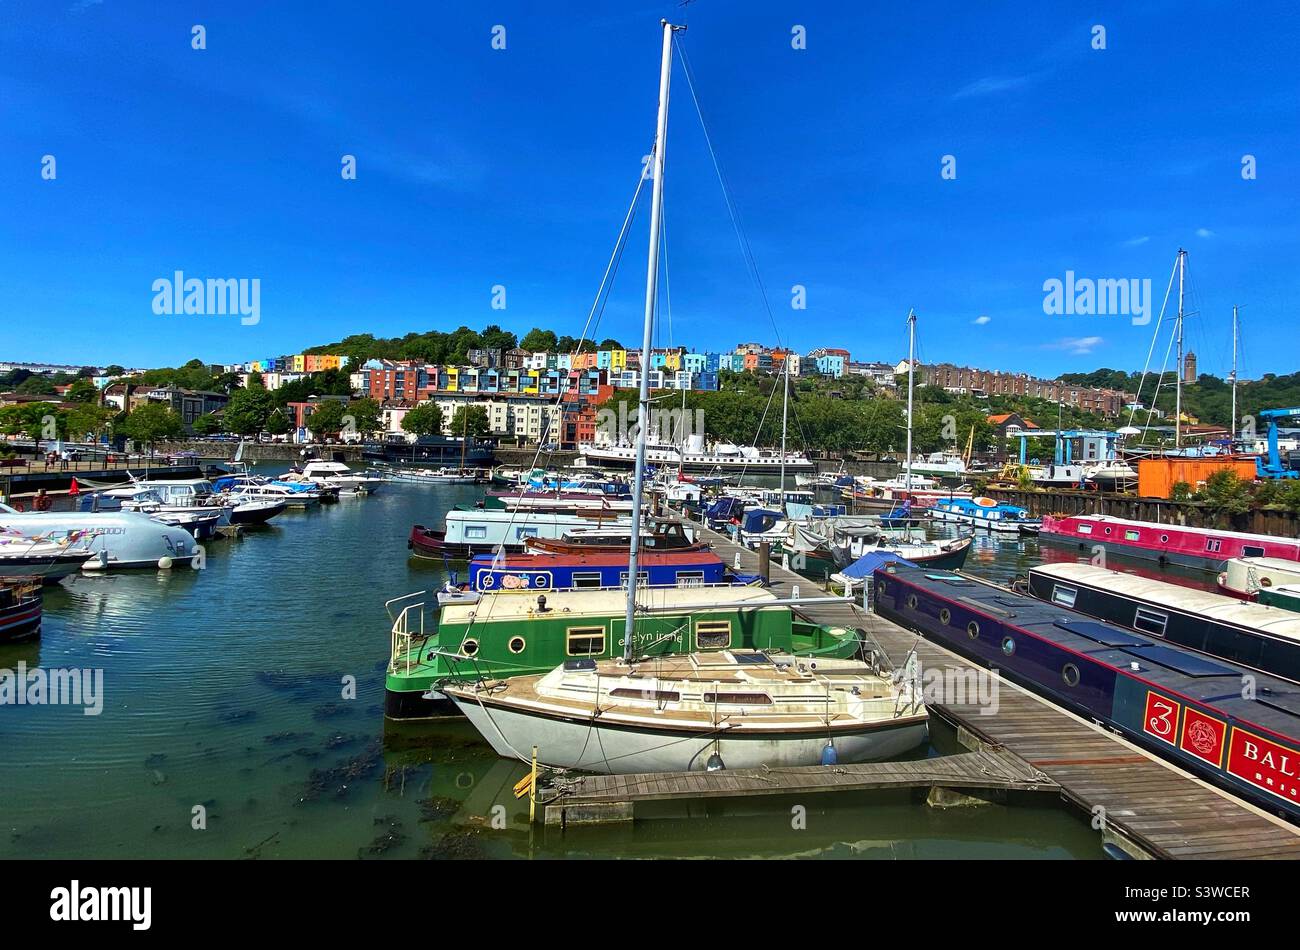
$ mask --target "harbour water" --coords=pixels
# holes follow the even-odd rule
[[[0,740],[6,752],[0,857],[330,858],[712,856],[1093,858],[1102,856],[1099,836],[1084,819],[1048,795],[974,809],[936,810],[909,796],[849,795],[808,802],[805,822],[792,819],[793,801],[702,808],[629,826],[567,832],[527,828],[527,802],[511,794],[525,767],[498,759],[467,724],[386,724],[381,711],[389,626],[384,600],[443,583],[444,565],[409,558],[404,541],[412,523],[438,524],[448,506],[481,498],[482,487],[389,484],[379,493],[311,511],[289,511],[238,539],[209,542],[206,569],[78,577],[48,592],[41,640],[0,649],[0,667],[102,668],[105,696],[100,716],[60,706],[0,706]],[[1003,582],[1040,559],[1038,541],[980,538],[967,568]],[[952,739],[938,731],[929,755],[956,749]]]

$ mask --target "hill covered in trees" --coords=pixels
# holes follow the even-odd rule
[[[1063,374],[1059,379],[1073,384],[1117,389],[1136,394],[1141,383],[1141,402],[1147,406],[1155,406],[1171,418],[1174,412],[1176,377],[1171,371],[1161,377],[1153,373],[1142,384],[1141,374],[1111,369],[1100,369],[1090,373]],[[1256,414],[1260,409],[1300,406],[1300,373],[1286,375],[1266,374],[1258,380],[1243,380],[1238,383],[1238,416]],[[1231,383],[1211,374],[1201,374],[1195,383],[1185,384],[1183,390],[1183,404],[1186,413],[1204,423],[1228,426],[1231,421]],[[1143,414],[1139,413],[1137,422],[1141,423]]]

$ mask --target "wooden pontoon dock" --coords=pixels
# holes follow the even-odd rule
[[[813,792],[931,787],[930,802],[944,805],[946,796],[984,798],[991,789],[1050,790],[1082,810],[1107,843],[1135,858],[1195,859],[1300,858],[1300,828],[1209,784],[1110,731],[999,677],[996,711],[977,702],[928,706],[932,715],[951,723],[967,753],[913,761],[796,769],[583,777],[569,783],[562,795],[545,806],[548,825],[632,819],[638,802],[764,796]],[[881,655],[898,665],[913,648],[927,673],[939,669],[956,676],[996,675],[846,599],[841,603],[809,604],[796,610],[812,622],[861,628]],[[768,569],[771,590],[779,597],[823,596],[815,583],[780,566],[774,559]],[[758,572],[760,556],[718,533],[696,526],[721,557],[746,572]]]

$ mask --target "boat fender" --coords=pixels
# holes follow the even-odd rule
[[[173,564],[172,558],[168,556],[163,556],[158,560],[157,565],[158,568],[164,570],[168,570],[172,568]]]
[[[838,756],[832,742],[828,740],[821,753],[821,766],[833,766],[838,764]]]
[[[1217,577],[1217,584],[1222,587],[1226,586],[1227,578],[1227,572],[1220,572]]]

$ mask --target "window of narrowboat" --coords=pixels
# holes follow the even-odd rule
[[[1125,540],[1132,541],[1136,541],[1140,539],[1140,531],[1135,529],[1130,529],[1125,531]]]
[[[1264,548],[1260,546],[1243,546],[1242,552],[1242,556],[1247,557],[1262,557],[1265,553]]]
[[[516,636],[511,638],[508,643],[508,649],[513,654],[519,654],[523,652],[526,646],[526,642],[524,638]]]
[[[1077,596],[1077,589],[1060,584],[1056,584],[1053,589],[1051,598],[1053,603],[1070,608],[1074,608]]]
[[[1092,534],[1092,526],[1088,524],[1081,524],[1077,526],[1078,533],[1083,534]]]
[[[973,640],[979,638],[980,628],[978,622],[974,621],[970,621],[967,626],[968,637]]]
[[[516,529],[516,535],[518,539],[538,536],[538,530],[536,527],[528,526],[521,526]]]
[[[1080,669],[1073,663],[1066,663],[1062,669],[1062,680],[1067,686],[1074,687],[1078,685],[1080,681]]]
[[[1133,625],[1135,629],[1158,636],[1164,637],[1168,619],[1168,615],[1161,612],[1148,610],[1143,608],[1137,608]]]
[[[649,581],[648,572],[642,571],[638,571],[637,576],[637,586],[642,587],[647,586]],[[626,588],[629,576],[628,572],[620,572],[620,586]]]
[[[941,608],[939,615],[940,622],[946,626],[951,622],[951,611],[947,608]]]
[[[602,586],[601,574],[598,572],[574,572],[572,575],[572,586],[576,589],[596,589]]]
[[[472,656],[476,655],[479,649],[479,645],[477,640],[471,638],[463,641],[461,645],[461,653],[465,656]]]
[[[482,526],[466,526],[464,530],[466,539],[478,539],[485,538],[487,533],[486,527]]]
[[[722,692],[718,693],[706,692],[703,696],[703,702],[709,704],[772,705],[772,699],[768,694],[753,692]]]
[[[1206,542],[1205,550],[1208,552],[1216,553],[1221,551],[1222,543],[1222,539],[1214,538],[1209,538]]]
[[[566,651],[568,656],[583,656],[600,655],[604,653],[605,645],[605,631],[603,627],[597,626],[567,628],[566,634]]]
[[[1002,639],[1001,646],[1002,651],[1005,655],[1010,656],[1014,654],[1016,647],[1014,638],[1009,636]]]
[[[678,587],[696,587],[703,586],[704,580],[704,573],[701,571],[678,571],[676,574],[676,583]]]
[[[702,650],[711,649],[725,649],[731,645],[731,623],[728,619],[718,621],[697,621],[695,627],[696,640],[697,648]]]

